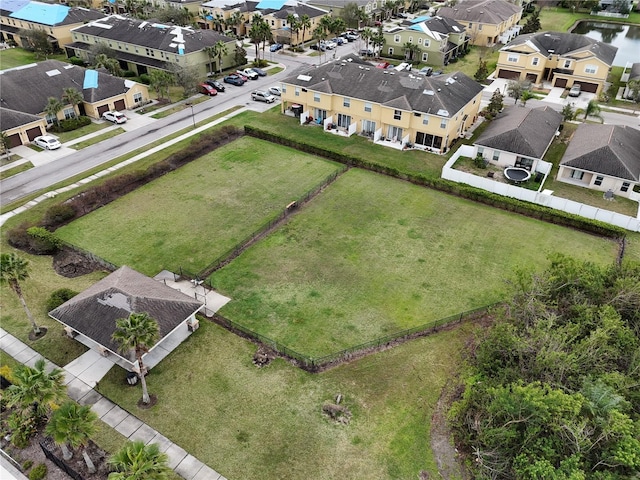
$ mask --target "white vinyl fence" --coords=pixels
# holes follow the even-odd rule
[[[462,145],[458,150],[444,166],[442,172],[442,178],[459,183],[462,183],[500,195],[514,198],[534,203],[558,210],[607,223],[632,231],[640,232],[640,219],[599,208],[594,207],[570,200],[530,190],[513,185],[495,181],[491,179],[460,171],[452,168],[457,159],[462,156],[467,157],[473,157],[473,146]]]

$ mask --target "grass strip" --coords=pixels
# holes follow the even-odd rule
[[[12,176],[28,170],[33,168],[33,164],[29,161],[18,166],[0,172],[0,180],[11,177]]]

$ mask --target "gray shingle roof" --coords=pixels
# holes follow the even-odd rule
[[[577,129],[562,159],[561,164],[588,171],[637,182],[640,181],[640,131],[627,126],[611,125],[580,124]]]
[[[522,8],[504,0],[466,0],[458,3],[452,7],[443,7],[438,10],[437,15],[451,18],[461,22],[473,22],[489,24],[499,24],[509,19],[515,14],[522,12]]]
[[[234,40],[213,30],[197,30],[190,27],[181,27],[168,24],[161,24],[123,17],[119,15],[112,15],[101,20],[78,27],[72,30],[77,33],[91,35],[102,39],[122,42],[163,51],[175,54],[179,53],[179,45],[184,45],[184,54],[200,51],[205,47],[213,45],[220,40],[226,43]]]
[[[507,108],[492,121],[475,143],[479,145],[538,159],[542,158],[546,150],[553,139],[558,128],[562,121],[562,115],[549,107],[543,107],[532,109],[516,106],[512,106]]]
[[[54,25],[58,26],[63,25],[68,25],[88,22],[102,18],[106,16],[102,11],[95,10],[78,7],[72,7],[63,21]]]
[[[466,27],[455,20],[454,19],[441,16],[437,16],[433,17],[425,22],[426,26],[430,29],[437,32],[445,34],[457,33],[461,33],[465,31]]]
[[[42,113],[49,97],[61,98],[64,88],[75,88],[83,95],[85,102],[94,103],[126,92],[130,89],[125,84],[129,81],[98,71],[98,88],[83,89],[85,73],[87,69],[55,60],[48,60],[43,62],[20,68],[0,72],[0,89],[2,93],[0,100],[0,107],[7,108],[36,115]],[[25,92],[30,92],[26,96]]]
[[[426,77],[405,72],[396,72],[376,68],[355,56],[348,57],[313,68],[285,79],[284,83],[292,84],[322,93],[329,93],[371,102],[398,109],[451,117],[483,90],[483,86],[460,72],[434,77]]]
[[[333,7],[338,8],[344,8],[346,4],[352,3],[356,3],[360,7],[364,7],[369,4],[371,0],[310,0],[307,2],[314,5],[318,5],[320,6],[329,8]]]
[[[28,124],[35,121],[41,120],[42,117],[35,115],[14,110],[0,107],[0,131],[4,131],[24,125]]]
[[[163,60],[143,56],[119,50],[114,50],[116,59],[160,69],[169,69],[168,64]],[[65,46],[66,48],[70,48],[82,50],[88,53],[91,53],[91,45],[83,42],[74,42]]]
[[[630,69],[629,76],[629,80],[640,79],[640,63],[633,63]]]
[[[126,318],[131,313],[147,313],[158,322],[160,333],[158,342],[170,332],[202,307],[202,303],[195,300],[179,291],[165,285],[161,282],[150,278],[126,266],[123,266],[73,298],[49,313],[51,317],[94,340],[114,352],[118,351],[118,345],[110,339],[115,329],[115,321],[120,318]]]
[[[556,55],[570,57],[574,54],[580,52],[588,51],[608,65],[612,65],[615,56],[617,52],[618,48],[591,38],[584,35],[560,32],[541,32],[537,33],[520,35],[503,47],[501,50],[508,51],[513,47],[529,42],[541,51],[542,55],[547,56],[552,53]]]
[[[285,5],[279,10],[274,13],[273,12],[273,16],[280,19],[286,19],[289,14],[293,14],[299,17],[306,15],[310,18],[320,17],[326,15],[329,11],[301,3],[295,6],[291,6]]]

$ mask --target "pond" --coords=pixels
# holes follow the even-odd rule
[[[617,47],[618,49],[613,65],[618,66],[625,66],[627,62],[634,63],[640,62],[640,26],[636,25],[628,25],[613,23],[589,21],[584,21],[578,23],[571,33],[582,34],[594,39]]]

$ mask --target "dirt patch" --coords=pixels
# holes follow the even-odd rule
[[[18,464],[23,465],[28,461],[32,462],[32,468],[39,464],[44,463],[47,467],[47,474],[45,478],[48,480],[68,480],[71,478],[53,462],[47,459],[40,445],[41,441],[51,449],[58,458],[62,459],[62,454],[59,448],[49,439],[48,439],[40,432],[31,439],[29,446],[23,449],[18,449],[12,445],[3,448]],[[89,456],[94,463],[97,470],[96,474],[89,474],[86,465],[80,452],[74,452],[72,459],[66,461],[67,465],[77,472],[84,480],[107,480],[110,470],[107,461],[107,454],[94,443],[90,441],[87,449]],[[28,476],[29,470],[22,472]]]
[[[438,468],[441,478],[446,480],[461,478],[465,480],[469,478],[461,464],[461,459],[458,454],[457,449],[452,445],[451,433],[446,420],[446,414],[454,398],[454,392],[449,382],[443,389],[434,411],[431,421],[431,446]]]
[[[53,256],[53,267],[57,274],[70,278],[73,278],[88,274],[96,271],[105,270],[105,266],[87,255],[67,247],[65,247]]]

